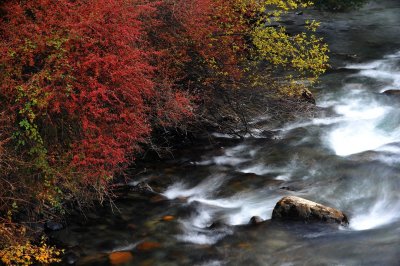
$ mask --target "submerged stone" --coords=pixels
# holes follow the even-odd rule
[[[110,263],[113,265],[118,265],[125,264],[129,262],[133,259],[133,255],[129,252],[113,252],[115,253],[111,253],[109,256]]]
[[[273,211],[272,218],[274,220],[289,220],[309,222],[318,222],[333,223],[337,223],[341,225],[348,225],[348,219],[346,215],[342,212],[336,209],[329,207],[323,205],[309,200],[294,196],[288,196],[281,199],[276,205]]]
[[[172,221],[176,218],[175,217],[171,215],[167,215],[161,218],[163,219],[161,220],[166,221]]]
[[[141,243],[136,246],[136,249],[140,251],[146,251],[151,250],[157,248],[158,248],[162,245],[160,243],[156,242],[155,242],[146,241]]]

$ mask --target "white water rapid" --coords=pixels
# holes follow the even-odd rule
[[[380,93],[386,90],[400,88],[400,53],[395,53],[376,61],[360,64],[352,64],[344,67],[353,73],[346,75],[339,90],[322,92],[319,106],[332,109],[334,114],[328,117],[318,118],[308,121],[291,123],[275,131],[282,143],[286,143],[294,151],[287,154],[288,160],[284,163],[271,162],[268,157],[275,154],[267,147],[261,147],[247,142],[223,150],[221,154],[196,162],[200,166],[217,166],[223,173],[210,175],[194,186],[180,182],[173,184],[163,194],[170,199],[185,198],[187,206],[193,206],[197,210],[188,217],[181,219],[182,233],[176,236],[178,240],[197,244],[214,244],[225,236],[233,233],[232,229],[223,227],[210,231],[209,227],[217,220],[229,225],[242,225],[247,223],[252,216],[259,216],[266,220],[270,219],[274,205],[284,194],[293,194],[323,201],[334,206],[341,208],[350,213],[350,227],[344,230],[367,230],[381,227],[400,220],[400,202],[391,172],[380,170],[382,166],[365,169],[364,165],[359,173],[340,172],[340,163],[333,166],[319,162],[319,153],[312,154],[312,149],[302,152],[301,148],[313,142],[319,143],[316,150],[329,149],[337,156],[338,160],[355,160],[350,157],[367,152],[375,152],[366,156],[368,161],[378,161],[387,165],[392,165],[400,162],[400,126],[400,110],[395,100]],[[221,193],[235,183],[229,170],[246,175],[254,175],[253,179],[257,179],[260,184],[250,189],[240,189],[228,195]],[[290,183],[308,182],[317,184],[315,188],[305,188],[295,192],[276,191],[270,187],[268,182],[285,182]],[[350,180],[327,183],[324,170],[326,166],[334,168],[330,176],[351,175]],[[300,129],[306,130],[310,135],[299,138],[294,132]],[[296,142],[290,139],[294,134]],[[269,181],[263,183],[267,176]]]

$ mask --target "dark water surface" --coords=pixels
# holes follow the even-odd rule
[[[221,138],[211,143],[207,140],[195,147],[179,151],[174,160],[144,165],[147,170],[136,179],[148,182],[169,200],[156,196],[149,197],[126,191],[116,205],[120,211],[112,213],[109,207],[88,215],[88,221],[75,221],[66,229],[53,235],[81,255],[79,265],[110,265],[109,254],[116,251],[128,251],[132,256],[126,265],[400,265],[400,100],[379,94],[386,89],[400,89],[400,1],[377,1],[360,10],[343,14],[326,14],[307,12],[304,16],[316,17],[323,21],[320,32],[331,45],[333,70],[322,78],[322,82],[315,91],[317,105],[332,110],[329,114],[306,120],[300,120],[272,129],[266,122],[264,128],[273,132],[268,138],[258,134],[243,141]],[[267,222],[259,227],[244,226],[255,214],[269,221],[274,204],[285,195],[296,195],[343,210],[350,218],[349,228],[291,223],[283,224]],[[295,31],[297,17],[292,16],[290,26]],[[230,225],[209,227],[216,221]],[[263,125],[263,116],[254,119]]]

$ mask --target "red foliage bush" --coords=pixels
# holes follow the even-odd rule
[[[0,64],[3,70],[1,89],[1,93],[7,100],[9,108],[20,114],[15,124],[20,124],[20,138],[31,146],[42,145],[49,162],[62,161],[77,172],[84,173],[85,183],[103,182],[109,177],[124,163],[132,161],[132,155],[140,151],[140,144],[146,142],[153,127],[159,125],[172,125],[191,114],[190,100],[184,93],[174,91],[170,81],[156,84],[156,67],[155,62],[159,61],[160,53],[148,45],[147,34],[144,30],[144,22],[148,28],[157,23],[153,17],[155,5],[135,0],[131,1],[120,0],[70,1],[41,0],[39,1],[11,1],[3,5],[5,14],[1,26]]]
[[[65,179],[76,179],[82,184],[104,187],[112,175],[122,167],[133,160],[143,144],[148,142],[153,130],[158,127],[178,126],[187,122],[187,117],[194,114],[193,100],[208,104],[218,101],[222,93],[214,93],[220,89],[235,89],[245,79],[249,69],[256,69],[260,60],[270,60],[269,68],[275,65],[288,66],[301,71],[319,69],[324,63],[325,57],[314,56],[318,51],[308,52],[307,46],[319,48],[319,40],[298,35],[292,39],[283,31],[271,32],[256,25],[264,25],[274,13],[266,13],[265,6],[273,5],[272,9],[283,9],[294,6],[303,1],[203,0],[95,0],[91,1],[55,0],[10,0],[0,3],[1,22],[0,27],[0,95],[3,105],[2,111],[10,116],[10,124],[15,130],[12,134],[20,154],[36,166],[33,173],[52,185]],[[280,50],[276,53],[271,51],[276,41],[280,42]],[[281,81],[277,79],[276,84],[290,84],[290,80]],[[260,79],[246,80],[247,84],[255,84]],[[296,48],[302,42],[305,47]]]
[[[162,75],[174,80],[189,80],[195,83],[200,80],[202,89],[210,80],[215,80],[218,76],[221,82],[221,76],[226,76],[232,79],[239,79],[243,73],[243,69],[239,62],[246,49],[246,37],[240,33],[243,26],[242,21],[238,21],[239,16],[235,16],[235,1],[191,0],[165,0],[157,5],[157,11],[159,22],[158,27],[151,26],[148,31],[152,32],[151,44],[164,54],[158,69]],[[207,95],[201,94],[202,99]],[[184,67],[190,64],[190,68]],[[185,86],[189,84],[182,82]]]
[[[253,101],[253,97],[238,97],[237,89],[269,80],[273,64],[299,70],[320,73],[327,57],[319,56],[319,40],[298,35],[294,39],[281,30],[268,35],[267,29],[256,25],[265,25],[273,13],[265,13],[265,5],[277,9],[303,2],[299,0],[266,1],[245,0],[0,0],[0,189],[0,231],[7,232],[0,237],[0,250],[10,244],[26,243],[26,226],[17,222],[22,220],[27,224],[59,214],[66,202],[86,203],[98,197],[101,201],[107,193],[112,176],[132,163],[142,147],[151,141],[152,133],[173,127],[184,127],[191,119],[199,117],[212,126],[225,125],[219,121],[246,121],[241,108],[248,102]],[[264,80],[252,72],[267,60],[271,61]],[[280,50],[273,52],[276,41],[280,41]],[[277,84],[283,84],[279,78]]]

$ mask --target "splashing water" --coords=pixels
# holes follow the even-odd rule
[[[343,89],[347,92],[335,107],[335,112],[343,117],[343,122],[339,122],[336,127],[332,131],[328,133],[327,140],[328,144],[335,152],[338,156],[346,156],[370,150],[374,150],[380,147],[393,142],[400,141],[400,119],[399,112],[393,107],[384,103],[381,99],[375,97],[374,92],[369,91],[367,87],[360,87],[359,84],[348,84]],[[361,70],[354,76],[372,78],[378,80],[390,80],[389,84],[380,90],[383,91],[392,88],[400,88],[400,72],[397,66],[400,60],[399,53],[394,54],[396,55],[386,57],[386,59],[364,64],[356,64],[350,65],[346,68]],[[395,118],[390,121],[390,117]]]
[[[400,141],[400,113],[394,104],[378,94],[383,88],[370,88],[365,84],[352,82],[344,84],[338,97],[328,97],[318,105],[332,108],[337,115],[292,123],[276,130],[283,141],[298,129],[320,127],[322,146],[328,146],[339,158],[370,151],[375,151],[379,153],[375,158],[389,165],[395,163],[400,154],[400,147],[393,144]],[[282,197],[282,193],[262,187],[248,191],[240,191],[230,196],[221,196],[220,192],[224,190],[232,176],[223,174],[209,176],[193,187],[180,181],[169,187],[163,194],[170,199],[185,197],[188,206],[194,206],[195,210],[189,217],[181,217],[179,221],[181,225],[181,233],[176,235],[176,239],[183,242],[212,245],[234,232],[230,226],[247,224],[252,216],[259,216],[267,220],[271,218],[272,211],[277,201]],[[343,184],[331,184],[328,188],[306,190],[300,193],[313,198],[316,194],[322,199],[350,212],[350,230],[358,231],[369,230],[387,225],[400,219],[400,200],[395,196],[397,187],[391,187],[390,173],[383,173],[378,186],[374,177],[375,169],[370,173],[366,174],[358,184],[354,180],[348,187]],[[222,154],[200,161],[197,165],[216,165],[242,173],[258,176],[272,176],[283,182],[292,182],[298,180],[318,180],[324,171],[324,165],[306,166],[296,153],[289,155],[285,164],[278,166],[256,159],[261,156],[263,149],[246,143],[222,150]],[[352,78],[368,78],[385,81],[385,87],[390,88],[400,85],[400,76],[397,65],[400,61],[400,53],[370,63],[349,65],[349,69],[359,70]],[[215,221],[223,221],[228,227],[209,229]],[[294,147],[304,145],[311,139],[306,135],[302,141],[293,142]],[[335,203],[332,196],[339,193],[343,201]],[[317,233],[317,237],[322,237],[325,233]],[[308,237],[316,237],[312,234]]]
[[[400,211],[400,202],[396,204],[389,200],[387,200],[384,196],[376,202],[375,202],[373,206],[365,212],[359,214],[351,218],[350,228],[356,230],[366,230],[382,226],[388,224],[397,220],[400,216],[399,209]]]

